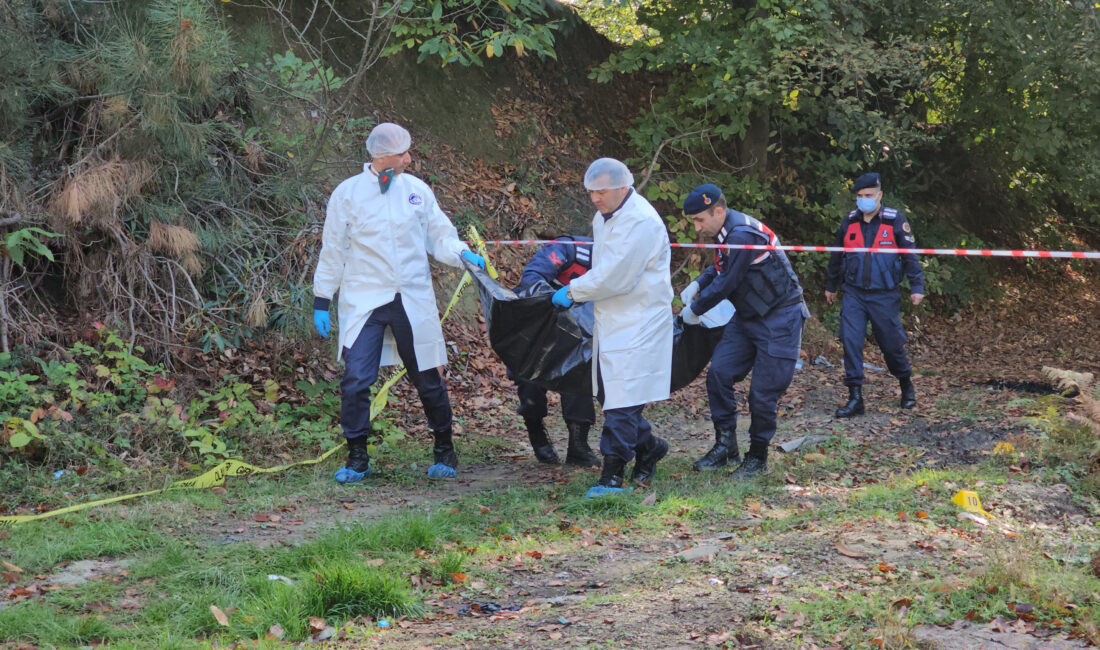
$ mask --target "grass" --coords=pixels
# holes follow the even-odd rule
[[[866,645],[879,638],[885,647],[904,647],[914,625],[1011,616],[1010,602],[1034,603],[1039,621],[1070,621],[1083,628],[1100,626],[1092,594],[1100,591],[1100,582],[1078,565],[1064,565],[1042,555],[1076,554],[1093,539],[1081,532],[1075,539],[1050,538],[1040,529],[1011,540],[957,519],[949,500],[957,489],[979,484],[984,499],[1008,479],[1005,462],[929,470],[914,466],[915,454],[889,453],[846,435],[837,435],[809,449],[772,456],[770,474],[750,482],[733,482],[726,473],[691,472],[689,457],[664,461],[652,488],[601,499],[582,498],[594,476],[576,471],[544,485],[505,487],[450,500],[372,514],[370,519],[318,529],[314,536],[286,547],[214,543],[198,529],[203,521],[277,511],[293,504],[324,502],[384,490],[389,494],[425,486],[420,464],[428,449],[414,439],[386,451],[383,477],[351,487],[331,483],[331,467],[303,468],[275,476],[237,479],[226,493],[182,492],[5,530],[0,557],[28,570],[21,585],[67,561],[86,558],[128,558],[127,572],[0,608],[0,641],[61,647],[106,642],[113,647],[192,648],[264,637],[273,624],[282,626],[287,642],[309,638],[308,617],[318,615],[334,626],[358,617],[419,618],[435,596],[522,603],[511,567],[548,581],[550,575],[614,576],[582,602],[569,605],[570,618],[589,612],[596,617],[635,598],[655,598],[671,590],[688,597],[714,574],[734,585],[769,589],[768,605],[732,593],[727,612],[781,631],[789,624],[779,612],[799,613],[805,620],[792,643],[820,642],[845,633],[840,645]],[[857,531],[894,531],[918,539],[942,528],[960,528],[960,535],[984,540],[980,557],[956,557],[947,546],[937,551],[903,550],[894,573],[875,571],[880,556],[863,560],[864,569],[837,563],[834,540]],[[719,545],[730,547],[708,564],[668,561],[674,551],[721,532],[733,534]],[[795,565],[799,572],[776,587],[762,577],[764,569],[779,563]],[[492,457],[510,443],[491,439],[465,445],[466,455]],[[213,604],[229,614],[229,627],[220,626],[210,613]],[[851,581],[851,588],[822,588],[823,579]],[[460,628],[455,638],[478,638],[484,630]],[[88,612],[86,603],[103,603],[105,612]],[[120,608],[124,599],[137,600],[139,609]],[[819,576],[814,567],[824,563],[831,571]],[[527,629],[519,622],[495,631]],[[875,471],[874,478],[859,474],[865,465]],[[792,482],[811,492],[785,489]],[[748,517],[758,522],[747,528],[740,522]],[[471,576],[457,583],[452,574]],[[569,593],[568,585],[550,593]]]

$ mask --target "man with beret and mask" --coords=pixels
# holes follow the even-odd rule
[[[738,465],[731,474],[736,478],[746,478],[766,470],[769,444],[776,431],[778,401],[790,384],[799,355],[804,320],[809,317],[798,278],[782,250],[716,249],[714,266],[707,268],[680,296],[685,306],[681,312],[684,323],[697,324],[700,316],[725,299],[731,301],[736,310],[714,352],[707,375],[708,399],[715,431],[715,445],[693,467],[697,470],[716,470],[732,463]],[[697,232],[713,237],[716,244],[779,245],[779,237],[757,219],[728,208],[725,197],[717,185],[705,184],[694,189],[684,201],[683,212],[691,218]],[[742,462],[736,437],[737,409],[734,385],[752,371],[748,398],[751,420],[749,430],[749,448]]]
[[[863,380],[863,350],[868,320],[884,357],[888,370],[900,383],[900,406],[907,409],[916,406],[915,388],[911,379],[912,372],[905,348],[906,336],[901,320],[899,287],[903,278],[908,278],[912,305],[919,305],[925,296],[921,266],[915,254],[907,253],[853,252],[832,253],[827,269],[826,302],[833,304],[839,288],[845,290],[841,311],[840,336],[844,350],[845,384],[849,390],[849,401],[835,412],[836,418],[848,418],[865,413],[862,391]],[[871,172],[861,175],[853,185],[857,206],[842,222],[836,234],[834,245],[847,249],[870,248],[915,248],[915,240],[909,223],[900,211],[884,206],[880,174]]]
[[[332,297],[339,291],[339,354],[346,366],[342,381],[341,426],[350,452],[345,466],[335,473],[337,483],[359,482],[369,474],[367,439],[371,432],[370,409],[372,385],[378,377],[379,366],[403,362],[421,400],[434,441],[433,464],[427,469],[428,478],[454,478],[458,464],[452,440],[452,409],[439,367],[446,363],[446,349],[431,278],[428,255],[449,266],[461,267],[462,257],[484,269],[484,259],[470,251],[439,206],[429,185],[405,171],[411,161],[409,132],[398,124],[380,123],[372,129],[365,143],[371,159],[361,173],[342,182],[329,199],[322,237],[322,246],[314,278],[314,325],[321,336],[327,338],[331,328],[329,308]]]

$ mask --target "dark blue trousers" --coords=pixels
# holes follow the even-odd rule
[[[396,342],[399,355],[406,368],[407,375],[417,390],[424,409],[429,428],[434,433],[449,430],[452,425],[452,412],[445,383],[437,367],[419,372],[414,349],[413,331],[398,294],[393,301],[374,310],[352,346],[344,349],[345,372],[342,381],[341,424],[345,438],[357,438],[371,433],[370,415],[371,387],[378,377],[385,328],[390,327]]]
[[[520,402],[517,412],[525,419],[542,420],[547,414],[547,391],[533,383],[517,381],[517,392]],[[563,418],[566,422],[573,422],[591,425],[595,420],[595,413],[592,396],[588,394],[560,393],[562,414]]]
[[[777,308],[763,318],[741,319],[738,314],[728,323],[712,357],[706,380],[711,417],[716,427],[725,430],[736,431],[737,406],[734,385],[752,372],[748,398],[751,419],[749,432],[751,441],[767,444],[775,434],[778,401],[791,383],[799,353],[805,312],[802,304]]]
[[[634,458],[638,450],[647,448],[654,443],[651,424],[643,417],[644,404],[628,407],[604,410],[604,422],[600,442],[600,450],[603,457],[614,456],[628,463]],[[602,404],[605,399],[601,370],[597,364],[597,398]]]
[[[900,380],[911,377],[911,367],[905,349],[906,337],[900,314],[900,294],[897,290],[889,291],[864,291],[844,284],[844,293],[841,311],[840,337],[844,350],[845,386],[861,386],[864,380],[863,363],[863,353],[867,322],[871,323],[873,334],[883,354],[889,372]]]

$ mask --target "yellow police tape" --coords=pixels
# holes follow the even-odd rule
[[[321,463],[343,447],[343,442],[314,459],[305,460],[267,468],[255,466],[237,459],[228,459],[196,477],[172,482],[168,487],[96,500],[33,515],[0,516],[0,528],[12,526],[16,524],[53,517],[99,506],[180,489],[203,489],[223,485],[227,477],[239,477],[280,472],[290,468]],[[390,388],[407,372],[402,364],[397,370],[379,389],[371,403],[370,416],[372,421],[387,405]],[[440,320],[446,319],[458,301],[463,291],[473,280],[467,271],[461,278]],[[469,232],[470,237],[475,243],[479,252],[486,260],[487,269],[494,279],[498,273],[490,266],[485,253],[485,245],[475,229],[471,226]]]

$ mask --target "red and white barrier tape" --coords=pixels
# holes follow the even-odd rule
[[[834,246],[768,245],[672,243],[673,248],[777,250],[798,252],[899,253],[909,253],[923,255],[942,255],[988,257],[1039,258],[1100,259],[1100,251],[1054,251],[1030,250],[961,249],[917,248],[912,249],[900,248],[847,248]],[[570,240],[491,240],[483,243],[501,245],[543,245],[553,243],[572,245],[580,245],[589,243]]]

